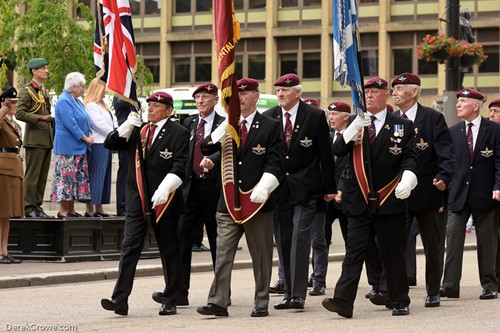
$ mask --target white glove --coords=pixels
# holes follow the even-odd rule
[[[395,189],[395,194],[396,198],[403,200],[409,197],[411,193],[411,192],[416,186],[418,182],[416,175],[412,172],[406,169],[403,173],[402,177]]]
[[[345,130],[343,134],[343,137],[346,144],[350,141],[355,141],[357,137],[359,130],[364,127],[372,125],[371,124],[371,120],[370,116],[366,113],[362,116],[364,117],[356,116],[354,120]]]
[[[117,130],[119,137],[123,137],[124,138],[129,139],[134,127],[139,127],[142,125],[142,121],[139,116],[137,112],[130,112],[130,113],[127,119],[123,124],[119,126]]]
[[[223,141],[220,139],[224,138],[225,135],[227,131],[228,123],[227,119],[226,119],[214,130],[213,130],[211,134],[211,138],[214,143],[216,142]]]
[[[171,173],[168,173],[158,187],[153,196],[151,200],[153,204],[153,208],[158,205],[165,203],[168,199],[169,195],[175,190],[182,184],[182,179],[176,175]]]
[[[250,200],[255,203],[264,203],[268,198],[271,192],[279,185],[279,181],[273,174],[265,172],[262,176],[258,184],[254,188],[250,196]]]

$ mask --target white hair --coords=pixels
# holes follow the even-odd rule
[[[65,79],[64,88],[65,91],[70,92],[72,91],[72,87],[80,84],[85,85],[86,81],[84,76],[82,73],[78,72],[72,72],[68,74],[67,75]]]

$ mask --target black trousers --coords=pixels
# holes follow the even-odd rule
[[[370,240],[375,235],[378,241],[383,267],[387,276],[387,287],[391,306],[406,306],[410,303],[410,299],[408,295],[409,288],[406,273],[405,257],[404,254],[406,238],[405,214],[389,215],[372,215],[367,213],[359,216],[349,217],[349,240],[347,246],[346,254],[342,266],[342,272],[334,291],[334,298],[342,300],[352,305],[355,300],[367,248]]]
[[[145,237],[148,229],[147,223],[142,215],[137,216],[127,215],[125,220],[124,237],[119,266],[119,273],[112,296],[112,299],[127,300],[132,290],[137,264],[141,254]],[[167,287],[163,302],[164,304],[175,305],[175,300],[178,296],[180,283],[180,260],[178,236],[178,216],[163,217],[154,227],[154,230],[164,270],[164,276]]]
[[[215,268],[217,231],[216,211],[221,189],[214,190],[212,181],[201,179],[194,179],[193,177],[190,190],[186,204],[186,210],[179,220],[179,239],[181,258],[181,283],[180,296],[187,297],[190,286],[190,281],[192,254],[192,245],[196,238],[198,231],[203,228],[204,223],[209,243],[213,267]]]

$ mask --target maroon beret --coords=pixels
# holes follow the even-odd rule
[[[497,99],[492,100],[489,105],[488,108],[496,107],[500,107],[500,98],[495,98]]]
[[[211,83],[206,83],[208,84],[203,84],[197,87],[193,93],[192,96],[193,98],[196,94],[201,93],[205,93],[213,95],[218,95],[218,87],[215,85]]]
[[[307,99],[303,99],[304,104],[305,103],[313,106],[319,108],[320,104],[318,100],[314,98],[305,98]]]
[[[395,85],[402,84],[412,84],[420,86],[421,82],[420,78],[416,75],[411,73],[404,73],[395,77],[392,82],[391,87],[394,87]]]
[[[173,99],[171,95],[165,92],[160,91],[156,91],[158,92],[155,92],[146,99],[147,102],[156,102],[172,106],[173,104]]]
[[[364,87],[365,89],[368,88],[388,89],[388,83],[387,81],[383,79],[378,77],[374,77],[365,82]]]
[[[237,81],[237,87],[239,92],[250,91],[258,91],[259,84],[258,81],[252,78],[243,78]]]
[[[464,98],[473,98],[478,100],[483,101],[485,97],[482,93],[477,90],[470,88],[466,88],[457,92],[456,97],[457,95],[457,98],[463,97]]]
[[[337,111],[342,112],[351,113],[351,108],[349,104],[342,102],[334,102],[328,105],[328,110],[331,111]]]
[[[282,76],[275,81],[274,86],[291,87],[299,85],[301,83],[299,78],[296,74],[290,73],[289,73]]]
[[[388,104],[386,106],[388,112],[393,113],[394,111],[394,109],[392,105]]]

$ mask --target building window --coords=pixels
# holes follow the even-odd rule
[[[488,58],[480,65],[478,69],[479,73],[496,73],[500,72],[499,63],[500,63],[499,50],[499,45],[483,45],[484,52],[487,54]]]
[[[321,75],[321,42],[319,36],[310,36],[308,37],[294,38],[288,37],[282,38],[278,40],[278,49],[280,65],[279,71],[281,75],[288,73],[295,73],[300,77],[306,79],[319,79]]]
[[[235,10],[242,10],[257,9],[261,9],[266,8],[266,1],[264,0],[235,0],[234,2],[234,6]]]
[[[414,72],[412,69],[412,59],[413,49],[408,48],[406,49],[394,49],[393,52],[393,57],[394,61],[393,66],[393,71],[394,75],[395,75],[406,72],[410,72],[410,73]]]
[[[378,50],[363,50],[365,51],[361,51],[362,65],[363,75],[367,77],[370,76],[377,76],[378,74]]]
[[[145,14],[148,15],[160,15],[161,13],[161,0],[146,0],[145,3]]]
[[[249,77],[259,80],[265,79],[265,40],[261,38],[257,38],[255,39],[247,39],[239,41],[236,47],[236,73],[238,78]]]
[[[175,13],[190,13],[194,14],[196,12],[208,12],[212,11],[212,0],[175,0]]]
[[[321,5],[321,0],[281,0],[280,3],[280,8],[301,7],[320,7]]]
[[[191,11],[191,0],[176,0],[175,3],[175,13],[190,13]]]
[[[149,68],[153,76],[153,81],[156,85],[157,84],[160,82],[160,60],[158,59],[144,59],[144,65]]]
[[[158,51],[159,49],[159,43],[143,43],[139,44],[136,44],[136,54],[143,56],[144,65],[149,68],[153,76],[154,83],[159,83],[160,79],[160,63]]]
[[[212,45],[211,41],[197,41],[195,42],[178,42],[172,43],[172,49],[173,83],[178,84],[195,85],[204,82],[211,81],[212,66],[211,53]]]
[[[202,12],[211,11],[212,9],[212,0],[196,0],[196,11],[198,12]]]
[[[141,0],[130,0],[129,5],[130,3],[131,13],[133,15],[140,15],[141,13],[140,6],[141,8]]]

